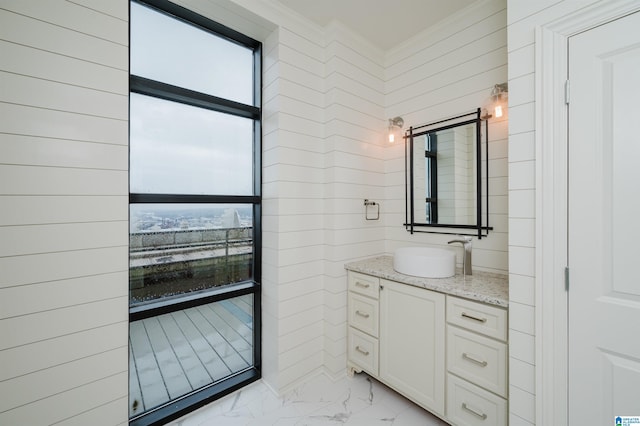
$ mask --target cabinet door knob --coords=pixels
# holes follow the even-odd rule
[[[472,414],[483,420],[484,420],[487,418],[487,414],[483,413],[472,408],[468,406],[467,405],[466,403],[462,403],[462,409],[463,409]]]
[[[356,310],[355,314],[364,318],[369,318],[370,315],[366,313],[364,313],[358,310]]]
[[[370,286],[371,285],[367,283],[363,283],[359,281],[356,281],[355,285],[358,287],[365,288],[369,288]]]

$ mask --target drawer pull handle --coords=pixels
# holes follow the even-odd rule
[[[488,322],[486,318],[480,318],[470,315],[465,312],[462,312],[461,315],[462,317],[470,319],[479,322],[484,323]]]
[[[369,283],[363,283],[359,281],[356,281],[355,284],[356,287],[367,288],[371,287]]]
[[[483,413],[480,412],[474,409],[469,407],[466,403],[462,403],[462,409],[466,410],[466,411],[471,413],[481,419],[484,420],[487,418],[487,414]]]
[[[487,361],[481,361],[470,355],[466,353],[463,353],[462,356],[463,358],[475,363],[483,367],[485,367],[488,365]]]
[[[369,354],[369,351],[363,350],[360,346],[356,346],[355,350],[361,353],[366,356],[370,355]]]
[[[368,318],[371,316],[367,313],[364,313],[358,310],[356,310],[355,314],[364,318]]]

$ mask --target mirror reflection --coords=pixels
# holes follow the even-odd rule
[[[407,182],[409,186],[407,193],[407,225],[409,232],[434,232],[416,229],[415,227],[429,227],[476,228],[479,236],[489,228],[485,218],[488,208],[482,209],[487,200],[486,181],[486,121],[482,120],[477,112],[426,125],[412,128],[407,132]]]

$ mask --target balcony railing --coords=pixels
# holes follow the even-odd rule
[[[130,298],[132,306],[147,301],[205,289],[252,279],[253,239],[253,228],[248,227],[232,228],[143,231],[130,234]]]

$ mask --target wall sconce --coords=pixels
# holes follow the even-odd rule
[[[389,143],[393,143],[397,140],[401,138],[402,129],[404,124],[404,120],[399,116],[388,120],[388,139]]]
[[[481,118],[486,120],[493,117],[500,118],[506,114],[508,105],[508,83],[503,83],[494,85],[489,98],[485,102],[482,109],[482,114]]]

